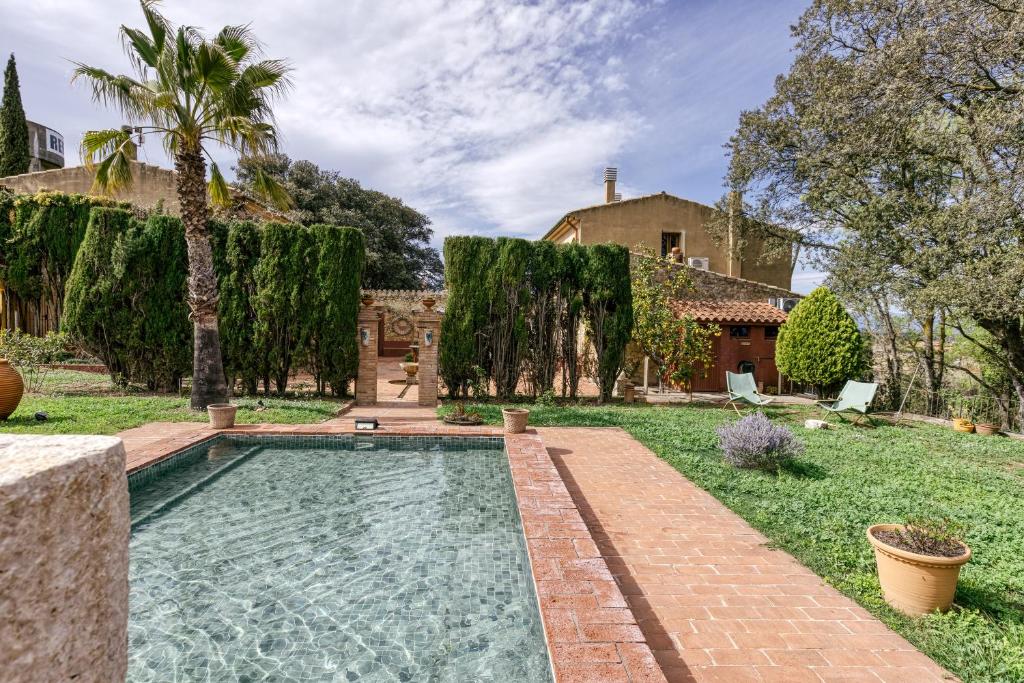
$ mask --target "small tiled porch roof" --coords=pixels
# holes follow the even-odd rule
[[[673,308],[678,315],[691,315],[697,322],[708,323],[739,323],[772,325],[784,323],[787,319],[787,314],[775,306],[767,302],[755,301],[681,301],[673,303]]]

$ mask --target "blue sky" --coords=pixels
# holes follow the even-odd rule
[[[775,76],[787,69],[792,59],[790,29],[809,0],[619,0],[499,2],[492,0],[411,0],[407,1],[251,0],[245,3],[203,0],[167,0],[163,11],[174,21],[215,30],[226,23],[251,22],[271,57],[286,57],[294,64],[294,89],[276,108],[286,153],[360,179],[365,185],[399,196],[431,217],[439,240],[452,233],[542,235],[565,211],[602,200],[601,175],[605,165],[617,165],[624,197],[662,191],[710,204],[720,196],[727,161],[724,148],[742,110],[756,107],[771,94]],[[91,103],[85,87],[68,85],[73,59],[123,72],[127,67],[117,34],[118,24],[141,25],[141,14],[133,0],[0,0],[0,50],[16,52],[28,117],[63,132],[73,159],[82,130],[118,125],[117,116]],[[162,165],[168,164],[155,140],[143,146],[143,158]]]

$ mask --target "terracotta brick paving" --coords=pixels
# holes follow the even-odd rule
[[[644,637],[669,681],[890,681],[923,682],[956,679],[859,606],[829,586],[785,552],[768,549],[766,538],[619,428],[552,428],[538,429],[597,546],[544,545],[544,551],[555,558],[596,558],[599,550],[625,599],[623,604],[614,593],[602,608],[629,606],[639,622],[637,638]],[[569,593],[580,575],[554,564],[548,578],[559,580],[559,589]],[[588,634],[600,634],[603,629],[584,626],[577,615],[578,635],[566,624],[565,631],[585,642]],[[611,652],[595,648],[585,650],[594,662]],[[619,636],[625,636],[631,627],[616,627]],[[591,605],[588,599],[575,605],[582,610]],[[541,522],[529,517],[531,528]]]

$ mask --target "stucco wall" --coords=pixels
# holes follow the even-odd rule
[[[115,193],[114,198],[144,208],[155,208],[162,200],[165,211],[177,215],[180,209],[176,191],[174,171],[139,162],[131,162],[132,166],[133,183],[129,190]],[[30,194],[43,190],[59,191],[66,193],[89,194],[97,195],[102,193],[94,191],[94,172],[82,166],[65,168],[0,178],[0,184],[15,192]]]
[[[612,242],[632,249],[641,244],[660,254],[662,232],[684,233],[682,247],[686,257],[708,257],[712,271],[757,281],[788,289],[791,285],[791,270],[788,258],[769,260],[761,259],[761,243],[751,238],[741,258],[734,258],[730,264],[729,245],[717,243],[704,227],[716,210],[708,206],[666,194],[646,197],[600,205],[572,212],[571,219],[578,227],[579,241],[584,244]],[[560,242],[570,235],[557,231],[550,236]]]
[[[119,438],[92,436],[2,436],[0,443],[0,681],[11,683],[53,681],[100,682],[125,681],[127,666],[129,504],[123,446]]]

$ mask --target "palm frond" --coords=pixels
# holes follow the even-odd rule
[[[251,55],[258,55],[261,51],[261,45],[251,30],[250,25],[224,26],[213,41],[219,46],[236,62],[241,62]]]
[[[110,193],[131,186],[132,180],[130,161],[133,149],[130,130],[109,129],[97,131],[87,131],[83,136],[81,146],[81,155],[87,167],[95,170],[94,188],[104,193]]]
[[[253,179],[253,189],[257,195],[271,202],[273,206],[281,210],[287,210],[294,207],[294,201],[285,188],[278,180],[266,172],[257,164]]]
[[[141,7],[149,28],[153,44],[156,46],[158,51],[162,51],[165,44],[167,35],[172,29],[171,24],[156,9],[161,0],[140,0]]]
[[[231,205],[232,199],[229,186],[220,171],[217,163],[211,163],[211,177],[208,183],[208,189],[211,201],[215,205],[223,207],[227,207]]]
[[[285,60],[264,60],[256,63],[250,64],[243,69],[238,79],[239,85],[249,89],[268,89],[275,95],[281,95],[292,85],[287,75],[292,69]]]
[[[143,73],[146,67],[155,68],[158,57],[158,48],[146,34],[139,29],[135,29],[122,25],[121,34],[125,51],[133,62],[138,72]]]
[[[230,58],[224,50],[210,43],[202,43],[196,48],[194,62],[194,70],[197,77],[206,85],[215,91],[220,91],[230,87],[236,81],[238,73],[235,62]]]
[[[114,75],[102,69],[75,62],[76,66],[71,81],[86,80],[91,88],[93,100],[107,105],[113,104],[130,120],[136,120],[145,117],[151,108],[153,93],[145,85],[125,75]]]

